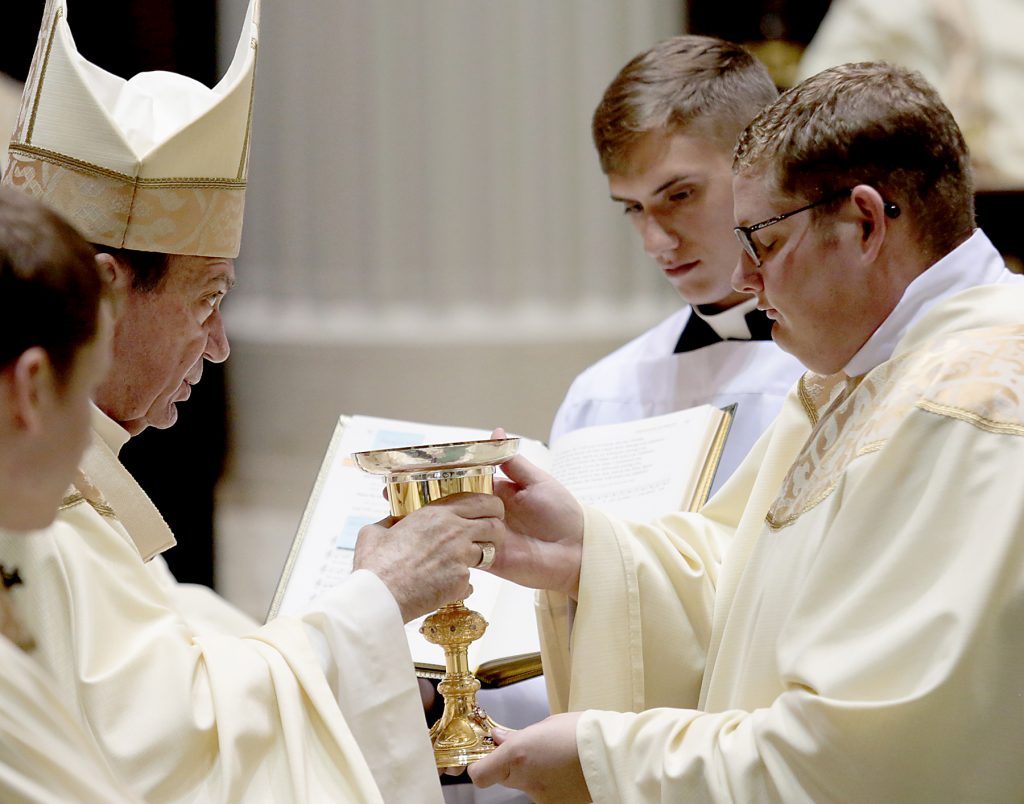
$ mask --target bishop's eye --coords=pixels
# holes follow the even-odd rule
[[[642,211],[642,205],[634,203],[629,204],[623,204],[623,214],[627,216],[638,214]]]
[[[198,313],[197,318],[201,324],[206,322],[216,309],[217,310],[225,293],[219,290],[218,292],[204,296],[198,301]]]

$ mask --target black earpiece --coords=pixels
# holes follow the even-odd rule
[[[892,219],[898,218],[901,213],[901,209],[897,204],[890,202],[884,202],[884,214],[888,217]]]

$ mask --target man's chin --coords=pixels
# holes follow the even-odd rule
[[[164,409],[157,414],[152,410],[148,411],[144,416],[133,420],[118,422],[133,438],[149,427],[157,429],[166,429],[172,426],[177,422],[178,414],[175,402],[169,402]]]
[[[716,284],[704,282],[673,282],[671,284],[683,301],[694,306],[716,305],[726,300],[730,303],[725,306],[730,306],[749,297],[744,294],[738,294],[730,288],[723,288]]]

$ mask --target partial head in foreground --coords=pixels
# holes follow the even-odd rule
[[[758,295],[759,304],[775,320],[773,338],[815,372],[832,373],[841,370],[893,309],[912,279],[969,237],[974,229],[973,185],[967,148],[958,126],[934,89],[916,72],[885,63],[869,62],[839,66],[822,72],[793,87],[760,113],[740,135],[733,160],[736,234],[745,247],[734,277],[734,288]]]
[[[107,370],[110,358],[110,317],[92,247],[67,223],[40,203],[15,190],[0,187],[0,527],[18,531],[44,527],[51,522],[90,437],[91,398]]]
[[[740,251],[729,231],[732,225],[731,163],[736,137],[753,116],[778,95],[766,67],[740,46],[712,37],[685,35],[665,40],[630,60],[609,85],[591,120],[593,140],[614,201],[620,202],[642,240],[646,253],[654,259],[683,299],[694,304],[727,307],[746,297],[732,290],[729,280]]]

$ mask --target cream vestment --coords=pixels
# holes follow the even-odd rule
[[[27,627],[36,636],[38,659],[53,674],[60,692],[78,706],[115,773],[151,801],[286,802],[438,802],[441,798],[417,685],[397,604],[376,576],[361,571],[324,597],[302,620],[279,618],[260,628],[212,593],[175,583],[160,558],[143,561],[174,540],[150,501],[115,457],[128,434],[96,410],[96,438],[83,459],[82,475],[51,528],[27,538],[0,536],[0,556],[27,580],[13,590]]]
[[[698,514],[674,514],[647,525],[619,523],[593,510],[587,511],[580,593],[569,656],[564,602],[545,594],[541,618],[554,686],[570,709],[589,709],[578,722],[577,741],[588,786],[596,802],[914,802],[1019,801],[1024,790],[1024,676],[1024,487],[1019,476],[1024,460],[1024,288],[1006,272],[988,239],[979,232],[912,282],[898,306],[840,375],[804,377],[777,420],[723,490]]]
[[[113,776],[104,759],[81,725],[54,691],[52,682],[23,651],[6,638],[0,635],[0,750],[0,800],[8,804],[19,802],[121,802],[136,801]]]

